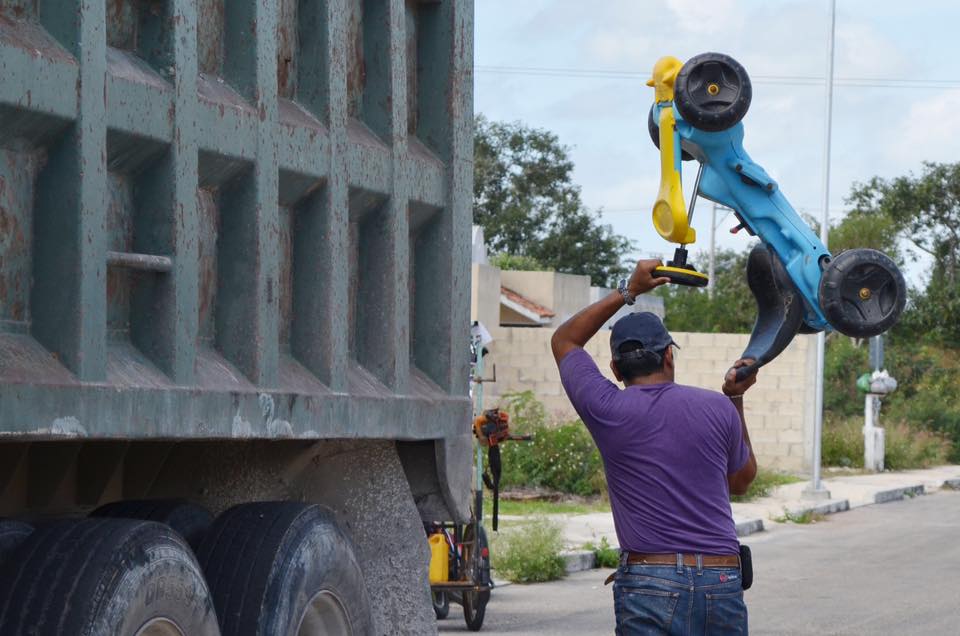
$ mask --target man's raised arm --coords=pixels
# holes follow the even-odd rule
[[[575,348],[582,348],[599,330],[625,303],[624,294],[618,291],[610,294],[582,310],[558,327],[551,340],[552,349],[555,359],[558,364],[568,352]],[[634,298],[668,282],[667,278],[654,278],[652,274],[654,269],[663,263],[657,259],[639,260],[626,286],[626,296]]]

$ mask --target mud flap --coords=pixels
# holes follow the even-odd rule
[[[741,357],[754,359],[756,363],[737,369],[737,379],[743,379],[771,361],[786,348],[804,324],[804,313],[803,302],[778,257],[769,247],[759,244],[750,252],[747,267],[747,283],[757,302],[758,315],[748,344]]]

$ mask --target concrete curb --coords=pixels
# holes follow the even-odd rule
[[[926,495],[924,484],[916,484],[907,486],[875,492],[872,502],[867,501],[857,505],[881,504]],[[838,499],[792,509],[786,509],[790,516],[801,516],[805,514],[828,515],[849,511],[853,508],[849,499]],[[585,550],[570,550],[560,553],[564,560],[567,575],[596,568],[596,557],[593,552]],[[737,537],[743,537],[766,531],[764,521],[759,518],[751,518],[736,523]],[[945,480],[941,488],[960,491],[960,477]],[[509,585],[508,581],[497,586]]]
[[[925,487],[921,484],[914,485],[877,492],[874,496],[874,503],[879,504],[902,500],[907,497],[921,496],[925,494]]]
[[[571,550],[560,553],[565,562],[565,568],[567,574],[593,569],[596,564],[596,557],[594,552],[585,550]]]
[[[793,509],[788,509],[788,514],[795,517],[807,514],[819,515],[823,516],[848,511],[851,507],[848,499],[842,499],[840,500],[829,500],[822,503],[809,506],[804,506]]]
[[[736,524],[736,532],[738,537],[744,537],[756,533],[765,531],[763,520],[758,518],[742,521]]]

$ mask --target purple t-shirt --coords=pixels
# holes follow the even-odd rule
[[[738,412],[727,397],[720,393],[674,383],[629,386],[623,390],[603,376],[588,353],[577,347],[562,359],[559,372],[567,395],[597,444],[604,462],[612,511],[620,547],[631,551],[649,553],[698,553],[724,555],[737,554],[739,547],[730,505],[727,476],[741,469],[750,458]]]

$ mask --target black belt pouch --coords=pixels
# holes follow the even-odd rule
[[[740,545],[739,550],[741,568],[741,582],[743,590],[748,590],[752,586],[753,580],[753,571],[751,549],[745,545]]]

